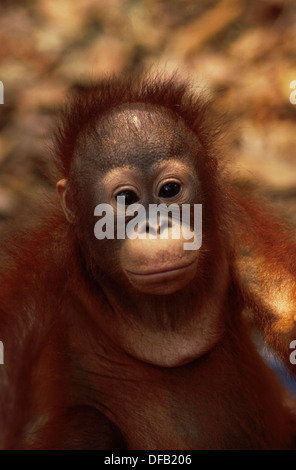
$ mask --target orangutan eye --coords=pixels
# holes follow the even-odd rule
[[[159,193],[159,197],[164,198],[171,198],[175,196],[180,192],[181,188],[180,184],[179,184],[175,182],[171,182],[164,184],[160,189]]]
[[[116,196],[117,201],[118,199],[118,197],[124,197],[125,199],[124,204],[127,206],[135,203],[139,201],[139,198],[135,192],[130,190],[126,190],[119,192]]]

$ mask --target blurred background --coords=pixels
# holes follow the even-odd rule
[[[196,85],[203,87],[213,96],[219,107],[226,110],[231,119],[231,143],[228,157],[232,160],[231,169],[235,178],[256,188],[270,198],[296,225],[296,104],[291,104],[290,97],[295,89],[289,86],[296,78],[296,0],[21,0],[0,0],[0,78],[4,86],[4,104],[0,104],[0,233],[8,221],[15,220],[38,200],[38,196],[43,190],[54,191],[54,186],[50,176],[48,151],[52,126],[59,108],[64,102],[70,87],[139,66],[169,71],[178,69],[180,73],[191,77]]]

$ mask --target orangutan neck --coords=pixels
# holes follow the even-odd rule
[[[192,285],[186,289],[172,295],[164,296],[143,295],[133,291],[124,291],[114,288],[107,281],[101,289],[91,290],[83,278],[78,276],[71,287],[72,291],[86,311],[80,317],[90,319],[94,325],[90,332],[97,331],[96,338],[100,337],[106,351],[113,345],[117,352],[124,353],[144,362],[163,367],[175,367],[194,360],[209,351],[220,339],[224,335],[225,327],[225,317],[227,317],[227,292],[228,275],[222,267],[220,287],[212,285],[213,295],[205,297],[201,287]],[[199,290],[198,295],[193,295],[193,289]]]

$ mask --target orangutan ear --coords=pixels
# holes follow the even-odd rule
[[[67,219],[69,223],[73,223],[75,219],[75,214],[73,209],[73,205],[69,192],[67,179],[62,179],[57,182],[56,186],[57,190],[63,210]]]

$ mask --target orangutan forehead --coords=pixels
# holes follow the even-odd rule
[[[85,152],[92,160],[97,159],[98,165],[103,169],[119,166],[123,166],[127,163],[140,167],[171,158],[178,158],[183,159],[188,150],[189,141],[196,138],[186,126],[180,117],[163,108],[156,106],[137,103],[118,106],[99,118],[83,137],[83,142],[78,142],[78,148],[82,146]]]
[[[168,142],[173,139],[176,134],[180,132],[184,125],[180,117],[161,107],[139,103],[127,104],[119,106],[113,109],[100,119],[97,124],[98,133],[103,136],[103,140],[113,139],[117,137],[121,139],[132,141],[132,140],[153,142],[159,138],[164,143]]]

